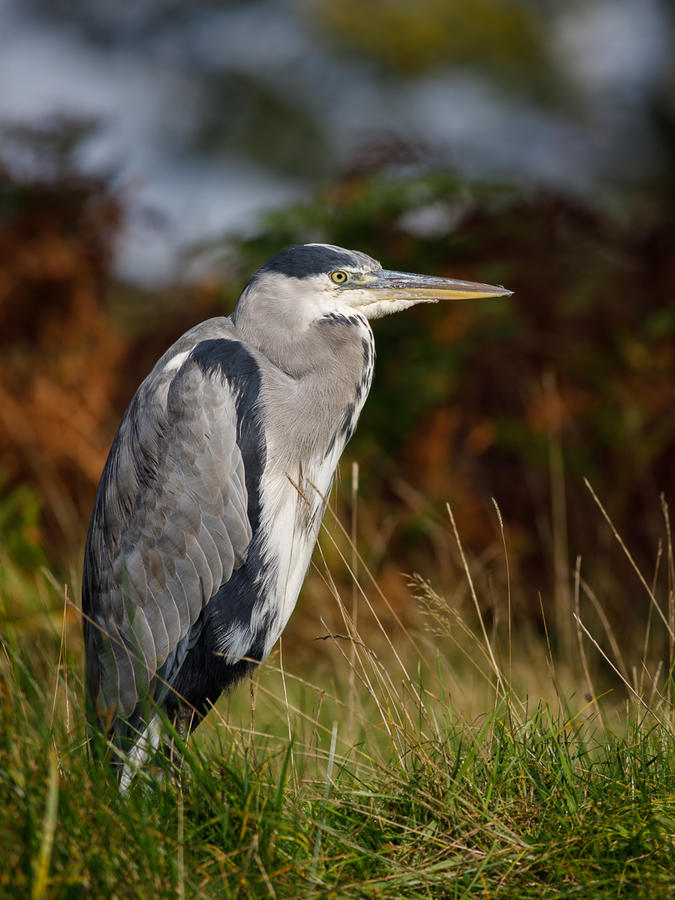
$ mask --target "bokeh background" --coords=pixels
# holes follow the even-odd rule
[[[334,506],[349,531],[352,522],[351,461],[359,462],[358,545],[365,562],[400,617],[420,628],[408,575],[418,571],[459,610],[469,597],[445,507],[450,503],[473,568],[488,623],[504,622],[508,585],[514,626],[544,631],[563,649],[571,639],[572,571],[580,554],[590,622],[596,596],[615,632],[629,641],[650,615],[646,596],[582,480],[587,476],[646,577],[669,589],[663,499],[675,504],[675,18],[666,0],[306,0],[233,2],[2,0],[0,4],[0,607],[4,623],[39,629],[43,613],[23,601],[30,592],[56,611],[64,599],[41,583],[67,584],[74,601],[89,511],[111,438],[134,389],[169,343],[202,317],[230,312],[245,278],[266,256],[291,243],[318,239],[364,250],[394,268],[505,284],[516,293],[507,301],[424,308],[377,323],[378,364],[375,385],[343,466]],[[340,621],[322,577],[312,573],[286,640],[309,654],[326,652],[326,644],[300,640]],[[351,591],[337,549],[328,541],[323,551],[338,584]],[[509,560],[508,576],[494,497],[501,511]]]

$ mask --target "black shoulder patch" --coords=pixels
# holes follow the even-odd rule
[[[224,339],[212,339],[199,342],[189,356],[198,365],[205,376],[218,375],[227,380],[233,391],[237,416],[237,441],[244,461],[246,486],[248,494],[248,516],[254,535],[258,528],[260,516],[260,503],[259,486],[266,459],[266,444],[258,404],[261,392],[261,374],[259,365],[248,349],[240,341]]]
[[[219,338],[200,341],[190,353],[190,358],[198,365],[205,376],[219,373],[222,377],[233,378],[241,377],[252,378],[256,382],[259,393],[260,372],[258,364],[250,352],[243,344],[236,340]]]

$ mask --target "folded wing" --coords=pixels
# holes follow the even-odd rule
[[[107,732],[119,722],[139,715],[139,709],[158,694],[157,673],[200,616],[212,596],[245,561],[252,536],[246,482],[246,463],[240,447],[237,402],[247,373],[239,371],[229,378],[226,363],[208,370],[200,361],[199,349],[217,337],[220,353],[226,361],[228,347],[240,349],[229,333],[229,320],[215,320],[189,332],[164,356],[138,390],[120,425],[101,479],[87,539],[83,584],[88,692],[93,714]],[[259,469],[259,459],[249,463]]]

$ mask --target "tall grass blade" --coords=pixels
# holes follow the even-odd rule
[[[309,877],[309,883],[306,895],[306,899],[310,897],[317,882],[317,878],[316,874],[317,870],[321,845],[322,833],[324,825],[326,807],[328,802],[332,780],[332,774],[335,756],[338,728],[337,722],[334,721],[332,731],[323,798],[316,834]]]
[[[55,750],[50,750],[49,757],[49,778],[46,803],[42,825],[42,834],[40,847],[35,863],[34,879],[31,894],[31,900],[41,900],[45,895],[48,879],[58,812],[59,778],[57,757]]]

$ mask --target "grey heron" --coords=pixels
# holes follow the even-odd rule
[[[364,253],[325,244],[307,244],[288,248],[269,259],[247,282],[230,317],[212,318],[192,328],[167,350],[137,390],[121,422],[100,480],[86,542],[82,597],[89,718],[126,760],[122,779],[127,781],[161,740],[160,720],[165,716],[189,733],[223,692],[269,654],[291,615],[307,570],[338,461],[353,432],[371,385],[376,354],[370,320],[423,303],[446,299],[494,297],[510,293],[502,287],[389,271]]]

